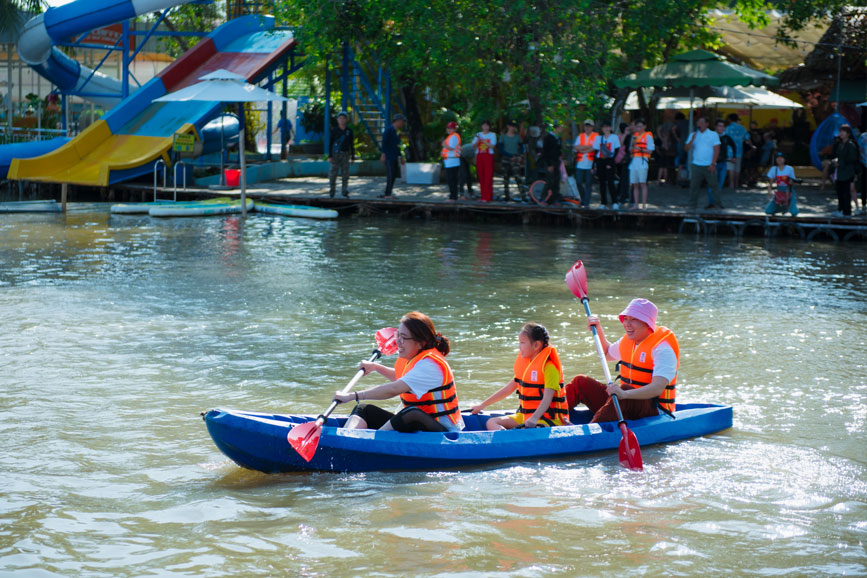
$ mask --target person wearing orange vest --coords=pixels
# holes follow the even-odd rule
[[[453,121],[448,123],[446,128],[447,134],[446,138],[442,141],[442,146],[441,155],[446,173],[447,181],[449,189],[449,201],[456,201],[458,197],[458,193],[461,164],[461,138],[457,131],[458,127],[457,123]]]
[[[445,359],[450,349],[449,340],[436,331],[433,323],[427,315],[414,311],[403,316],[396,334],[399,358],[392,369],[378,363],[365,361],[360,364],[366,375],[374,370],[387,379],[388,383],[361,391],[345,393],[337,392],[333,399],[339,403],[353,401],[357,403],[343,428],[390,430],[408,433],[418,431],[445,432],[463,430],[464,424],[459,408],[453,373]],[[396,414],[376,406],[358,402],[389,399],[399,395],[404,407]]]
[[[621,384],[604,384],[586,375],[576,376],[566,387],[567,407],[571,408],[581,402],[593,412],[591,423],[617,421],[617,414],[610,396],[617,394],[624,419],[632,420],[658,415],[659,410],[672,413],[675,409],[676,382],[679,365],[679,344],[673,332],[668,328],[656,325],[657,309],[653,303],[645,299],[633,299],[619,317],[626,333],[622,338],[610,344],[605,337],[599,318],[595,316],[588,317],[588,326],[596,327],[607,360],[619,362]]]
[[[472,414],[478,414],[489,405],[504,399],[517,390],[520,403],[515,415],[488,418],[485,427],[489,430],[513,429],[522,426],[527,428],[564,425],[569,424],[565,393],[563,389],[563,372],[558,353],[549,343],[548,333],[544,326],[534,323],[526,323],[519,334],[519,353],[513,367],[514,376],[511,381],[480,404],[472,407]]]
[[[600,136],[595,131],[595,122],[591,119],[585,119],[584,124],[584,131],[575,139],[573,148],[576,154],[576,167],[575,178],[579,193],[582,207],[589,208],[591,203],[594,162],[596,158],[597,140]]]
[[[652,134],[645,130],[646,125],[642,119],[638,119],[633,122],[634,130],[632,135],[630,152],[632,157],[629,167],[629,181],[633,186],[634,202],[633,209],[647,208],[648,189],[647,181],[650,159],[655,146]],[[639,191],[641,195],[642,206],[639,205]]]

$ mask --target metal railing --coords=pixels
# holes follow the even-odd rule
[[[186,166],[186,163],[183,161],[179,161],[174,164],[173,171],[174,198],[175,203],[177,200],[177,171],[179,167],[183,165]],[[182,171],[183,177],[183,190],[185,191],[187,186],[186,179],[187,170]]]
[[[10,128],[6,127],[0,133],[0,144],[11,144],[36,141],[49,140],[56,137],[66,136],[66,131],[59,129],[32,128],[14,127]]]
[[[162,165],[163,173],[163,189],[167,188],[166,187],[166,173],[167,173],[165,161],[160,157],[154,164],[153,176],[154,180],[153,191],[153,199],[155,203],[157,200],[157,176],[159,167]]]

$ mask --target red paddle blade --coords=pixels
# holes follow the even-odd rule
[[[395,354],[398,349],[396,338],[397,329],[392,327],[382,328],[376,332],[375,337],[377,348],[382,354],[384,356],[389,356]]]
[[[621,429],[623,436],[619,446],[619,459],[622,466],[634,470],[640,471],[644,468],[639,445],[636,437],[632,431],[626,428],[625,424],[621,424]]]
[[[321,428],[315,420],[294,426],[287,435],[287,439],[289,443],[305,461],[309,462],[315,454],[318,446],[321,432]]]
[[[583,299],[587,297],[587,283],[586,272],[580,258],[573,265],[567,273],[565,279],[567,286],[574,295],[580,299]]]

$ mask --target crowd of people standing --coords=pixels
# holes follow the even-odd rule
[[[494,201],[495,159],[499,156],[504,192],[503,201],[535,201],[542,206],[567,200],[582,207],[645,210],[648,204],[648,181],[652,162],[658,169],[657,182],[689,187],[688,210],[722,210],[722,190],[767,183],[772,201],[765,211],[798,214],[792,185],[798,181],[779,149],[773,132],[744,127],[736,113],[712,122],[705,116],[697,117],[693,131],[682,112],[650,131],[643,119],[620,123],[616,132],[609,122],[601,122],[598,133],[595,120],[587,118],[572,142],[562,142],[563,124],[552,121],[544,131],[536,127],[521,128],[513,121],[508,121],[502,136],[493,131],[491,121],[483,121],[468,143],[463,140],[458,123],[449,121],[441,146],[441,156],[451,202],[473,199],[471,168],[474,164],[481,202]],[[856,214],[867,214],[867,134],[857,139],[851,127],[844,125],[832,149],[834,178],[838,199],[837,217]],[[386,188],[381,197],[390,197],[404,160],[400,148],[400,132],[406,119],[398,113],[384,132],[381,159],[387,170]],[[337,173],[344,173],[343,192],[346,196],[347,156],[333,151],[330,194],[334,196]],[[331,141],[346,146],[346,128],[340,117]],[[598,181],[599,205],[593,205],[593,187]],[[530,183],[545,183],[540,189],[527,194]],[[574,169],[574,182],[568,182],[567,166]],[[520,195],[512,197],[509,184],[514,183]],[[562,183],[569,183],[569,191],[564,194]],[[862,202],[858,210],[858,185]]]

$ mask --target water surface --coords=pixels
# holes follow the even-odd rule
[[[106,205],[74,205],[69,215],[7,215],[0,217],[0,436],[0,576],[333,576],[720,575],[864,575],[867,571],[867,379],[867,253],[863,245],[669,235],[362,218],[317,222],[266,216],[165,220],[108,214]],[[612,453],[572,459],[514,463],[443,472],[263,475],[234,466],[212,444],[198,413],[217,406],[266,411],[318,413],[371,350],[373,333],[413,308],[427,312],[452,343],[451,361],[464,408],[479,402],[509,379],[521,323],[532,319],[548,326],[568,373],[602,374],[579,306],[562,278],[575,258],[585,260],[592,304],[611,337],[618,335],[617,314],[632,297],[647,296],[660,306],[660,321],[677,333],[683,351],[677,400],[733,404],[735,427],[723,434],[643,450],[644,473],[625,471]]]

